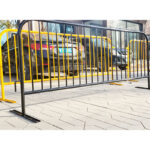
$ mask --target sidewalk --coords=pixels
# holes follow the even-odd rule
[[[13,86],[6,89],[9,91],[9,96],[14,98],[17,102],[16,104],[0,103],[0,130],[7,129],[19,130],[17,129],[26,130],[48,130],[111,130],[137,130],[150,129],[150,91],[146,89],[139,89],[134,87],[137,86],[147,87],[147,79],[142,79],[137,82],[121,82],[123,86],[105,84],[65,90],[60,91],[48,92],[40,94],[37,94],[26,96],[26,103],[27,105],[26,110],[27,114],[36,117],[42,121],[39,123],[32,123],[15,115],[10,113],[9,110],[14,109],[20,110],[20,96],[19,92],[13,95]]]

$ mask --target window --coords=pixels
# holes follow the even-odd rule
[[[59,32],[60,34],[61,30],[60,24],[50,23],[48,25],[48,31],[51,32],[56,32],[56,30],[58,34]]]
[[[136,23],[130,21],[122,20],[108,20],[107,23],[107,27],[114,28],[125,29],[135,31],[141,31],[142,29],[142,24]],[[130,34],[122,33],[122,37],[120,37],[120,32],[112,32],[112,40],[113,38],[112,45],[116,47],[116,48],[120,48],[120,43],[121,45],[120,41],[121,43],[120,39],[122,40],[122,44],[126,44],[121,47],[127,47],[128,45],[129,40],[128,42],[127,40],[139,39],[139,34],[133,36],[133,34]],[[115,35],[116,37],[116,42],[115,39]]]
[[[84,24],[87,25],[100,26],[104,26],[104,20],[90,20],[88,21],[84,21]],[[90,29],[89,28],[85,28],[85,33],[86,35],[90,35]],[[91,29],[91,35],[96,35],[96,29],[92,28]],[[102,30],[98,29],[97,32],[98,37],[99,36],[102,35]]]
[[[66,30],[65,28],[66,32],[64,33],[74,33],[74,27],[70,25],[66,25]]]
[[[130,30],[136,31],[140,31],[140,26],[141,28],[140,24],[129,22],[127,22],[127,29]]]

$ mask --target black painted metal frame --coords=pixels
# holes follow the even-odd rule
[[[62,90],[65,89],[81,87],[94,85],[108,83],[115,82],[124,81],[128,80],[126,76],[126,70],[125,73],[125,79],[122,78],[122,70],[121,73],[121,78],[119,81],[118,76],[118,72],[116,68],[116,79],[110,80],[108,75],[107,77],[107,81],[104,81],[104,74],[103,77],[103,81],[99,81],[98,76],[97,77],[97,81],[95,84],[93,81],[93,71],[92,74],[91,79],[91,83],[87,83],[87,70],[86,73],[86,77],[85,75],[86,83],[87,84],[81,84],[80,69],[80,65],[81,59],[79,56],[79,83],[78,85],[74,85],[74,74],[73,77],[73,84],[72,86],[68,86],[67,83],[67,75],[65,79],[66,81],[66,86],[62,87],[60,87],[59,76],[58,79],[58,87],[56,88],[52,88],[51,85],[51,72],[50,75],[50,88],[46,89],[43,88],[43,81],[41,78],[41,90],[35,90],[34,87],[33,77],[32,80],[32,90],[30,91],[25,91],[24,89],[24,85],[23,64],[22,55],[21,36],[21,32],[23,27],[27,22],[29,26],[29,23],[32,21],[30,20],[25,20],[21,22],[18,29],[19,48],[20,66],[20,72],[21,92],[21,112],[15,110],[11,110],[11,112],[24,118],[36,123],[37,122],[41,121],[37,119],[26,114],[25,107],[25,95],[50,91]],[[95,29],[96,33],[96,46],[97,44],[97,30],[101,30],[103,32],[102,33],[107,31],[113,32],[115,33],[115,41],[116,39],[116,35],[117,31],[121,35],[124,33],[124,37],[126,37],[132,34],[133,38],[135,34],[135,38],[136,37],[138,33],[140,36],[144,36],[145,39],[147,44],[147,75],[143,75],[139,77],[134,77],[131,79],[135,79],[148,78],[148,89],[150,89],[150,85],[149,66],[149,58],[148,41],[147,36],[142,32],[133,31],[118,29],[108,28],[104,27],[100,27],[88,25],[71,23],[66,22],[62,21],[58,21],[40,20],[35,20],[33,21],[37,21],[39,26],[39,39],[41,35],[40,24],[42,22],[43,22],[47,24],[47,28],[49,23],[59,24],[63,25],[63,26],[65,30],[66,25],[69,25],[74,26],[77,28],[78,42],[78,48],[79,46],[79,28],[80,28],[84,29],[84,43],[86,46],[85,34],[85,28],[86,28],[90,29],[90,39],[91,37],[91,29],[94,29]],[[30,35],[30,26],[29,28],[29,37]],[[56,39],[57,37],[57,29],[56,31]],[[121,38],[123,37],[121,36],[120,37],[120,41],[122,41]],[[72,40],[72,33],[71,35],[71,42]],[[65,42],[64,43],[64,47],[66,47]],[[120,43],[121,48],[122,47],[122,43]],[[87,52],[85,47],[85,53]],[[131,39],[129,38],[129,43]],[[57,53],[58,51],[58,46],[57,48]],[[116,51],[116,56],[117,54],[117,49]],[[66,57],[66,52],[65,54],[65,59]],[[87,68],[87,63],[85,65]],[[48,40],[48,44],[49,46],[49,42]],[[65,64],[66,66],[66,62],[65,60]],[[107,67],[107,71],[108,73],[108,69]],[[48,31],[47,31],[48,33],[50,32]],[[98,52],[97,55],[99,55]],[[43,72],[40,73],[43,74]],[[49,33],[48,36],[49,38]],[[57,38],[56,41],[58,40]],[[72,58],[73,60],[73,55]],[[122,60],[122,55],[121,58]]]

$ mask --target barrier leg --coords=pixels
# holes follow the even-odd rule
[[[16,83],[18,81],[15,81],[14,84],[14,91],[17,92],[17,88]]]
[[[149,51],[148,46],[149,48],[148,44],[148,40],[146,36],[145,35],[146,39],[146,41],[147,45],[146,43],[147,47],[147,74],[148,78],[147,76],[148,84],[148,88],[142,87],[137,87],[135,88],[146,89],[150,90],[150,79],[149,70],[150,72],[149,67]]]
[[[16,101],[8,99],[5,98],[4,83],[3,85],[2,76],[1,78],[1,94],[2,98],[1,96],[0,101],[2,101],[10,103],[16,103]]]
[[[41,121],[33,117],[26,114],[25,109],[25,100],[24,85],[24,74],[23,70],[24,66],[23,63],[22,50],[22,46],[21,39],[22,41],[20,34],[21,36],[22,25],[25,25],[23,24],[27,21],[23,21],[22,24],[21,23],[18,30],[19,47],[20,53],[19,52],[20,57],[20,75],[21,91],[21,112],[20,112],[16,110],[10,110],[10,112],[21,117],[23,117],[23,118],[28,120],[34,123],[40,122]],[[40,25],[39,27],[39,36],[40,34]],[[28,29],[29,27],[29,22],[28,24]],[[30,34],[30,29],[29,32]],[[40,36],[39,37],[40,39]],[[43,79],[43,76],[42,77]]]

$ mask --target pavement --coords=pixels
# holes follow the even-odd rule
[[[150,91],[147,89],[143,89],[135,88],[136,86],[147,87],[147,79],[141,79],[136,82],[132,82],[128,81],[120,82],[122,86],[117,85],[103,84],[85,87],[70,89],[63,90],[30,95],[25,96],[26,108],[26,113],[37,118],[42,121],[38,123],[33,123],[15,115],[8,111],[13,109],[20,110],[20,96],[19,85],[17,85],[17,93],[14,92],[14,86],[10,85],[5,87],[5,91],[7,95],[7,98],[11,99],[16,100],[17,104],[14,104],[3,102],[0,103],[0,130],[150,130]]]

